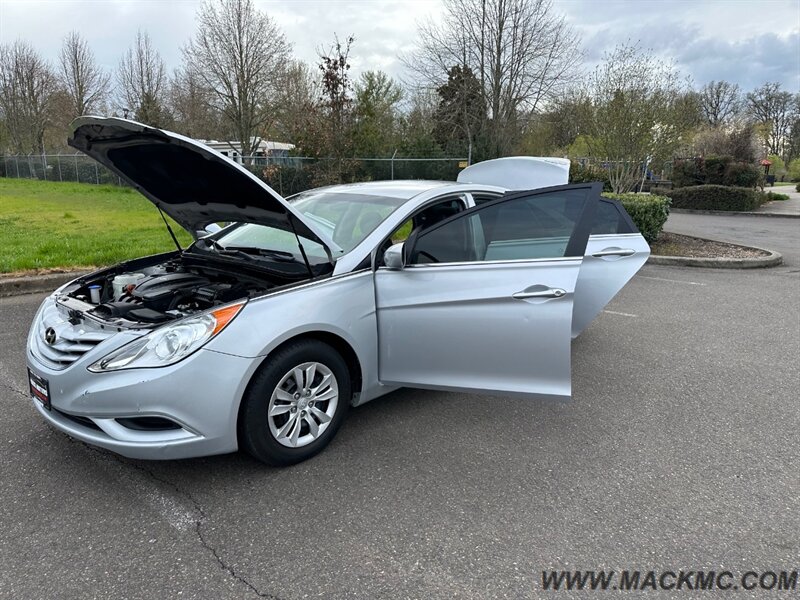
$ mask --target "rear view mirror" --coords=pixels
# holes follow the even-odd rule
[[[390,269],[394,270],[398,270],[402,269],[404,265],[403,256],[403,251],[404,243],[397,243],[388,248],[385,252],[383,257],[385,266]]]

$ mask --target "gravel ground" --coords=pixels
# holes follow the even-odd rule
[[[770,255],[769,253],[761,250],[733,244],[666,232],[662,232],[658,239],[651,246],[652,255],[693,257],[700,258],[758,258]]]

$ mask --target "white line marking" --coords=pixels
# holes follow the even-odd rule
[[[674,283],[680,283],[692,285],[705,286],[705,283],[688,281],[684,280],[676,280],[656,277],[644,276],[640,275],[637,277],[641,278],[660,281]]]
[[[622,316],[634,318],[637,318],[637,315],[623,312],[613,311],[609,310],[605,310],[602,312],[609,314],[617,315]]]

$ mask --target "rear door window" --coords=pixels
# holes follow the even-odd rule
[[[577,230],[587,228],[592,216],[585,213],[597,203],[588,201],[593,191],[590,186],[566,186],[559,189],[542,192],[515,192],[494,202],[485,203],[461,215],[421,233],[411,241],[409,264],[418,264],[539,259],[583,255],[589,232]]]

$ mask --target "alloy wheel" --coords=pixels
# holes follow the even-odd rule
[[[315,441],[328,427],[336,411],[338,403],[338,383],[332,371],[320,362],[306,362],[295,367],[283,376],[273,392],[268,407],[268,421],[271,434],[281,445],[291,448],[303,447]]]

